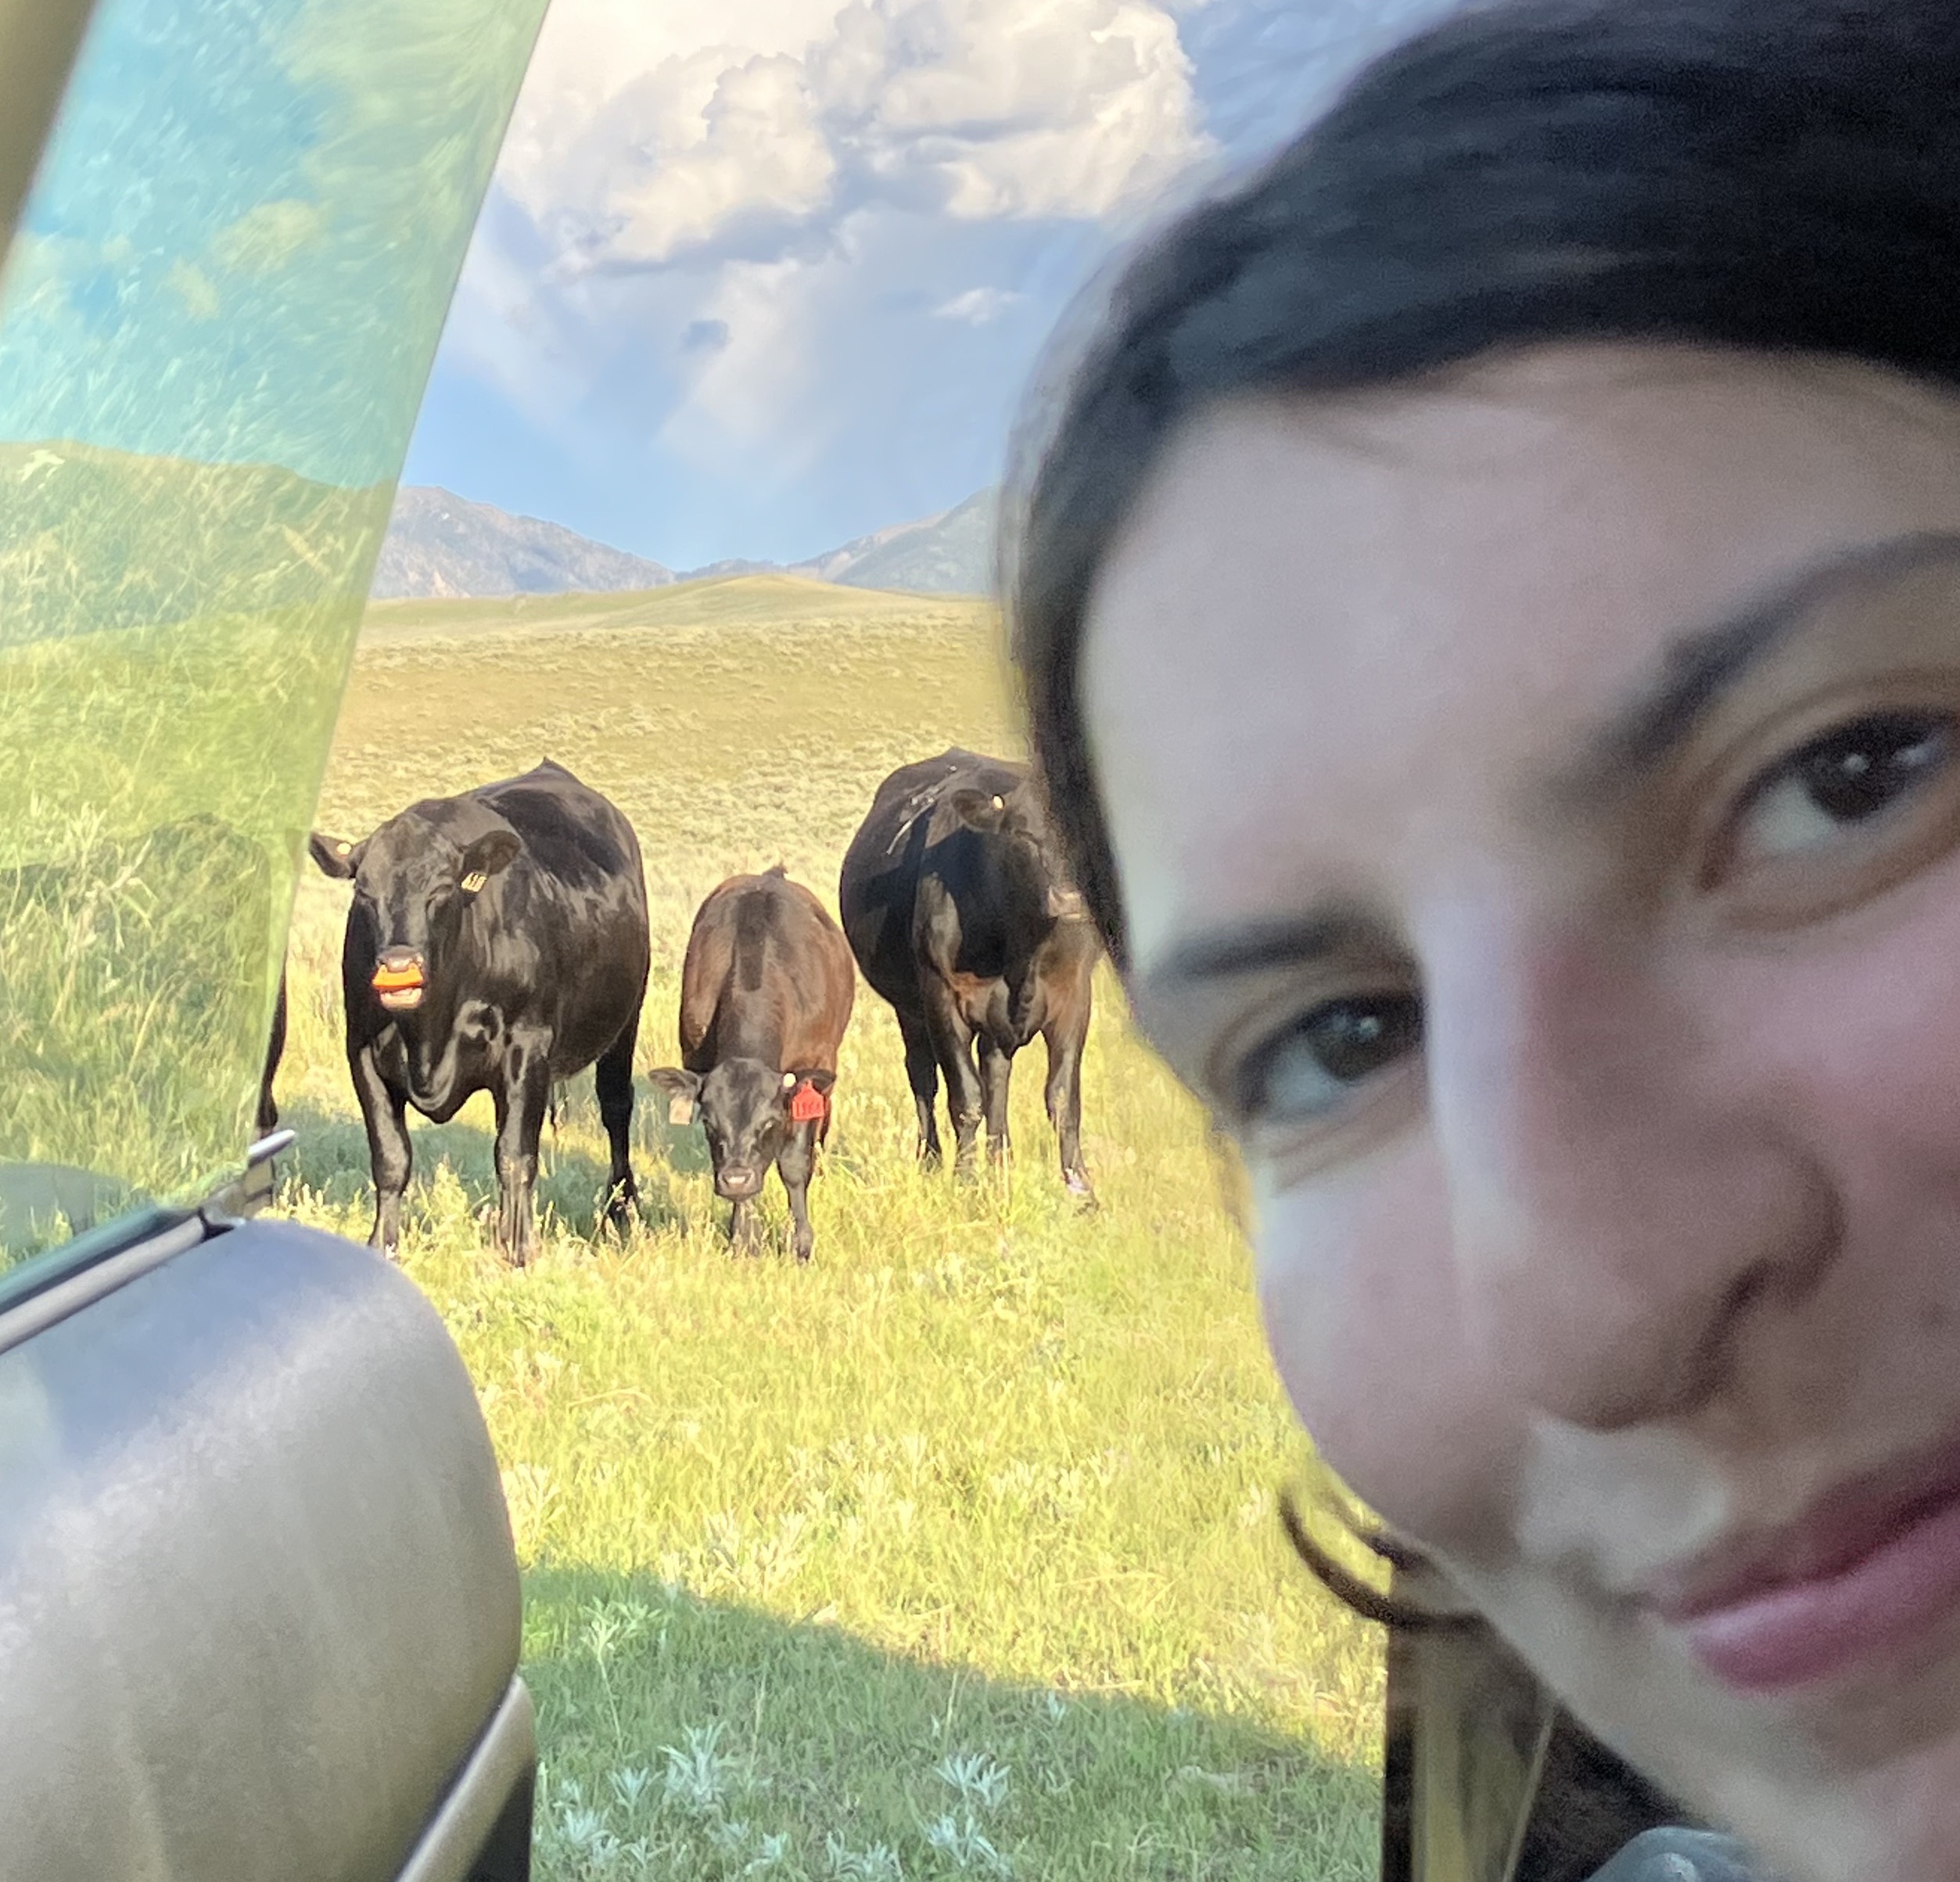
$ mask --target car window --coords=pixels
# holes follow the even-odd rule
[[[376,549],[465,245],[544,9],[537,0],[106,0],[92,27],[0,285],[0,1266],[142,1202],[193,1197],[238,1165],[249,1137],[295,878]]]

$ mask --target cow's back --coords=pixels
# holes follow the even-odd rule
[[[644,916],[646,900],[641,857],[636,835],[629,821],[612,803],[562,767],[547,760],[529,773],[480,787],[470,793],[504,818],[522,837],[532,863],[571,888],[583,889],[616,881],[629,891],[630,899]]]
[[[693,1066],[716,1029],[718,1015],[732,1004],[759,1003],[780,1018],[785,1033],[784,1051],[800,1064],[835,1071],[836,1048],[852,1011],[856,982],[852,953],[843,932],[809,888],[789,880],[779,867],[761,875],[731,877],[709,893],[697,914],[684,960],[680,1033],[684,1061]]]
[[[936,864],[949,860],[941,802],[963,786],[1005,792],[1025,778],[1026,767],[962,748],[950,748],[936,757],[899,767],[879,786],[867,817],[848,849],[840,873],[839,903],[849,945],[867,980],[881,997],[903,1011],[918,1008],[920,966],[914,947],[914,916],[928,851],[935,849]]]
[[[524,886],[513,882],[506,890],[505,908],[538,952],[537,972],[556,989],[558,1010],[554,1061],[582,1065],[601,1051],[639,1008],[650,968],[650,935],[644,872],[637,835],[623,812],[565,768],[547,760],[530,772],[468,792],[504,819],[523,840]]]

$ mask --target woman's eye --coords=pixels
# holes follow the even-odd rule
[[[1782,763],[1752,794],[1736,830],[1736,847],[1748,860],[1772,859],[1797,853],[1836,839],[1847,828],[1878,817],[1947,764],[1952,755],[1955,728],[1951,718],[1926,713],[1891,713],[1868,716],[1815,741]]]
[[[1344,1103],[1356,1086],[1418,1047],[1422,1035],[1421,1003],[1413,997],[1398,995],[1339,1000],[1316,1008],[1295,1025],[1258,1048],[1247,1059],[1237,1078],[1237,1108],[1248,1122],[1287,1122],[1315,1118]]]

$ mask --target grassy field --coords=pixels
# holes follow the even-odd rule
[[[1086,1153],[1103,1205],[1085,1215],[1064,1198],[1039,1100],[1039,1047],[1015,1080],[1014,1173],[967,1187],[914,1169],[912,1111],[890,1014],[863,987],[841,1066],[831,1155],[812,1188],[815,1261],[731,1259],[698,1132],[672,1129],[643,1084],[634,1131],[644,1222],[627,1243],[591,1239],[605,1155],[587,1077],[546,1144],[545,1252],[518,1274],[488,1252],[481,1219],[492,1196],[487,1101],[417,1133],[404,1263],[443,1309],[478,1380],[501,1457],[528,1588],[526,1672],[540,1705],[545,1772],[539,1844],[544,1877],[778,1877],[1360,1878],[1374,1869],[1380,1642],[1308,1586],[1278,1535],[1273,1497],[1301,1454],[1260,1341],[1247,1270],[1195,1109],[1130,1034],[1107,979],[1084,1072]],[[382,604],[372,609],[320,810],[321,828],[355,837],[405,803],[557,759],[620,803],[641,833],[652,900],[655,964],[640,1065],[674,1062],[677,967],[694,907],[721,877],[781,861],[835,908],[837,864],[878,781],[894,765],[953,744],[1015,749],[989,617],[979,606],[769,580],[557,602]],[[337,951],[346,890],[314,876],[302,884],[293,943],[293,1034],[278,1096],[300,1137],[282,1205],[300,1218],[364,1237],[371,1209],[364,1148],[339,1043]]]

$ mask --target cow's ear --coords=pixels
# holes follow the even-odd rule
[[[671,1125],[684,1126],[693,1123],[702,1082],[700,1076],[677,1068],[660,1068],[649,1073],[650,1082],[669,1098],[669,1121]]]
[[[365,842],[356,843],[314,831],[309,834],[307,849],[317,866],[329,878],[343,880],[350,879],[356,875]]]
[[[472,842],[463,856],[459,872],[465,893],[473,894],[482,889],[490,876],[504,869],[519,853],[522,844],[513,831],[497,829]]]
[[[784,1076],[797,1083],[807,1083],[820,1094],[827,1095],[835,1085],[836,1075],[834,1072],[820,1069],[802,1069]]]
[[[1005,799],[1001,796],[967,787],[953,793],[946,800],[961,823],[970,828],[983,831],[997,831],[1002,825],[1006,807]]]

